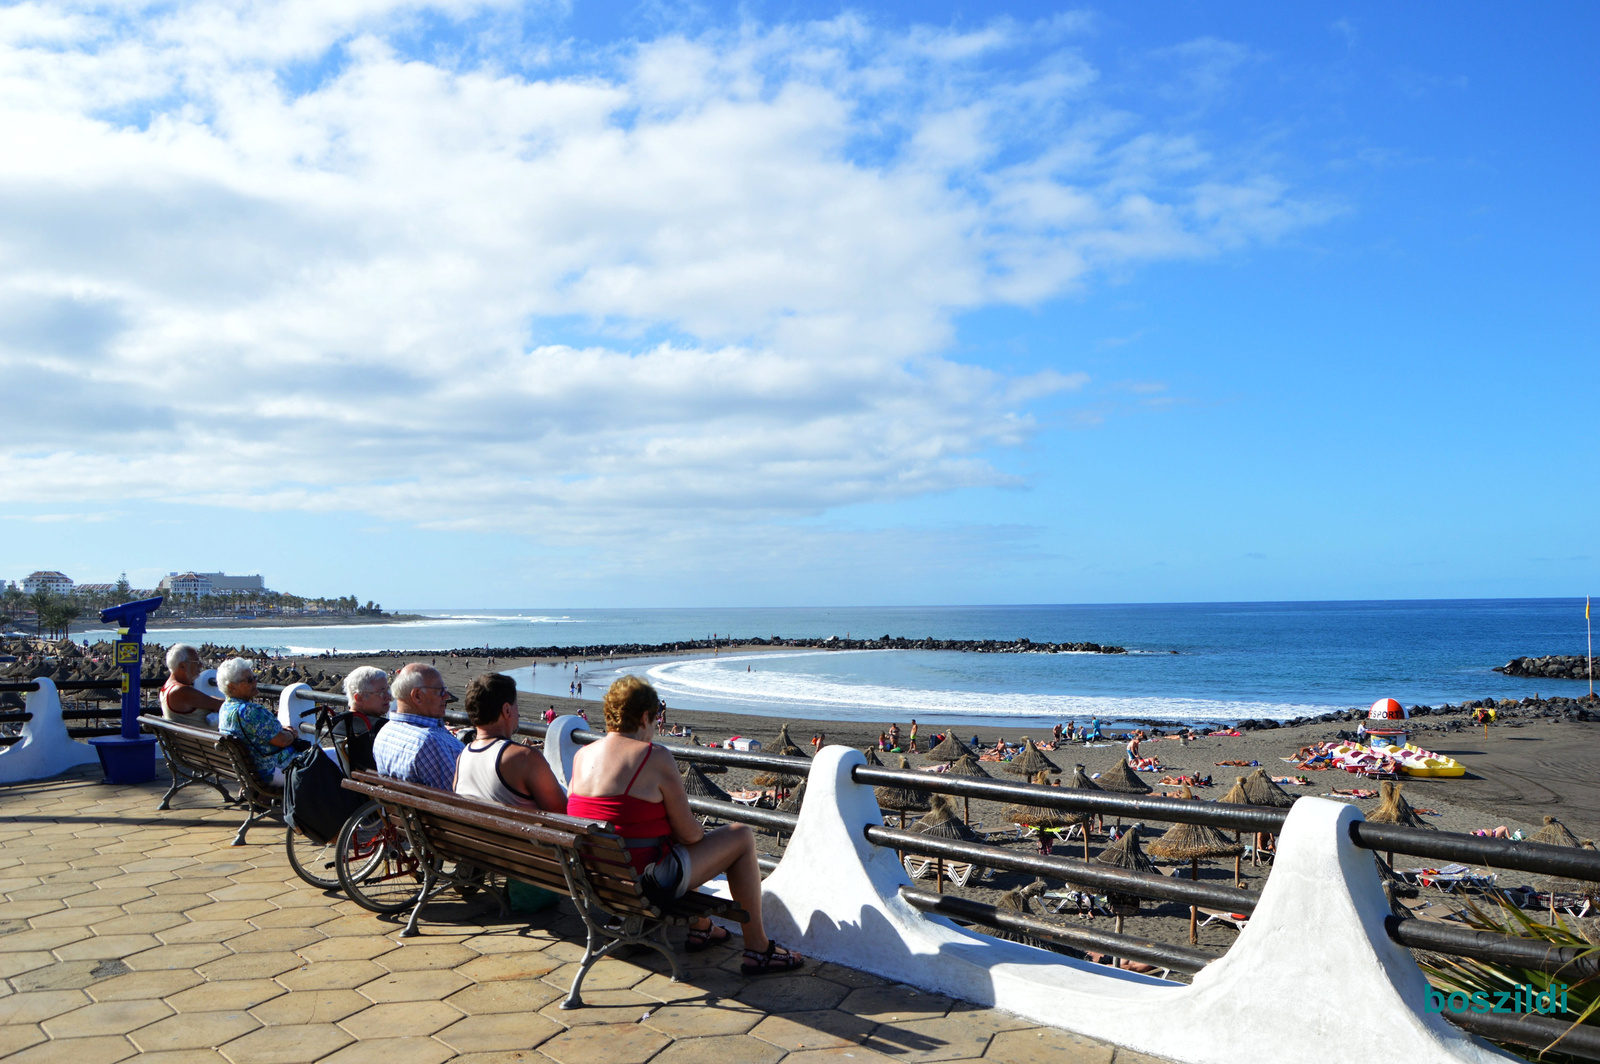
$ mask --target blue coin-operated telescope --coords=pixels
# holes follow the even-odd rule
[[[142,644],[149,615],[163,604],[164,598],[156,597],[107,608],[100,613],[101,623],[115,623],[120,635],[114,645],[116,665],[123,671],[121,706],[121,730],[119,735],[92,738],[88,741],[98,752],[107,782],[116,784],[148,782],[155,776],[155,737],[140,735],[137,719],[141,710],[140,691],[143,648]]]

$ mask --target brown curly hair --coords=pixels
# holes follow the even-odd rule
[[[613,682],[608,689],[603,702],[605,725],[607,732],[631,733],[638,730],[645,721],[654,719],[660,708],[659,696],[653,686],[636,676],[626,675]]]

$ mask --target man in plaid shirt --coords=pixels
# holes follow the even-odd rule
[[[443,718],[450,696],[439,671],[423,663],[410,663],[397,673],[391,689],[396,704],[388,716],[389,723],[379,731],[373,747],[377,772],[405,781],[448,791],[452,791],[456,761],[464,746],[445,726]]]

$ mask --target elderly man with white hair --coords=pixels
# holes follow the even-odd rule
[[[453,790],[456,763],[464,747],[445,725],[443,719],[450,695],[439,670],[423,663],[410,663],[397,673],[391,689],[396,705],[374,743],[373,752],[378,772],[405,781],[447,791]]]
[[[217,673],[218,685],[226,696],[219,713],[218,730],[222,733],[242,740],[250,754],[254,768],[263,783],[282,788],[284,781],[284,769],[295,754],[296,737],[293,731],[282,727],[277,716],[271,709],[253,700],[258,688],[251,659],[232,657],[223,662]]]
[[[196,727],[215,728],[222,702],[197,689],[194,685],[204,666],[197,649],[189,644],[179,643],[172,646],[165,657],[170,676],[159,692],[159,699],[163,718]]]

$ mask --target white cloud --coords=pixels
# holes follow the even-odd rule
[[[1069,366],[1018,379],[945,358],[954,314],[997,303],[1031,304],[1080,288],[1093,272],[1268,240],[1320,218],[1269,173],[1232,174],[1191,134],[1158,132],[1096,101],[1099,72],[1061,40],[1081,19],[1039,32],[1003,21],[964,33],[927,27],[895,35],[855,18],[657,39],[580,56],[553,40],[539,56],[567,55],[564,69],[528,71],[485,30],[472,65],[405,53],[421,4],[261,2],[147,7],[28,3],[0,14],[0,370],[10,397],[28,396],[0,452],[8,466],[0,503],[156,498],[260,509],[350,510],[409,515],[429,527],[520,530],[575,544],[621,529],[696,532],[729,521],[781,522],[855,504],[1013,481],[984,456],[1024,443],[1035,429],[1030,404],[1083,387]],[[470,35],[481,4],[428,5]]]

